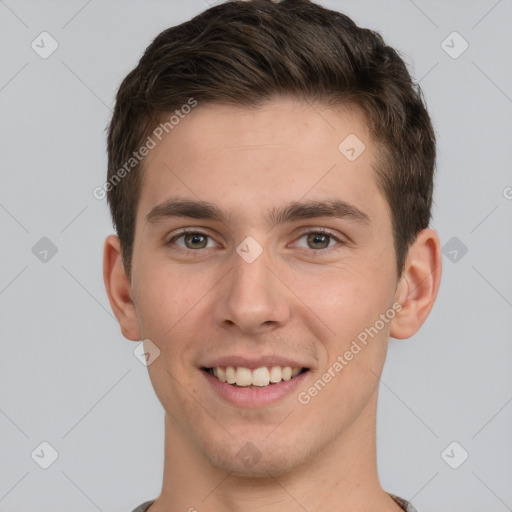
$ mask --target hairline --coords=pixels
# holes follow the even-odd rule
[[[212,106],[226,107],[233,107],[255,111],[277,99],[291,99],[308,105],[313,108],[316,104],[330,109],[338,115],[348,112],[355,112],[361,116],[373,144],[375,161],[371,166],[377,188],[382,195],[391,221],[393,248],[395,253],[397,276],[402,273],[405,260],[405,255],[400,259],[397,236],[399,231],[395,218],[394,211],[390,203],[384,184],[386,177],[391,171],[389,167],[393,160],[390,151],[390,143],[384,140],[375,133],[371,126],[369,117],[364,107],[357,100],[357,96],[344,96],[341,90],[339,95],[321,96],[308,96],[291,93],[275,94],[263,97],[257,102],[240,101],[234,98],[224,99],[212,99],[202,100],[198,98],[199,104],[196,108]],[[133,223],[132,244],[129,255],[126,255],[126,261],[129,267],[128,272],[131,276],[131,266],[134,247],[134,243],[138,212],[144,184],[144,176],[147,172],[150,153],[133,169],[137,181],[136,194],[133,206]],[[180,106],[177,104],[153,114],[148,113],[146,120],[147,127],[138,144],[138,148],[147,137],[167,115]],[[171,131],[162,140],[172,135]],[[149,122],[147,118],[152,119],[153,123]],[[125,257],[125,250],[123,252],[123,260]]]

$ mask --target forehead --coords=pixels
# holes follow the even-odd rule
[[[304,198],[317,201],[327,197],[333,199],[337,197],[371,211],[387,207],[377,186],[374,169],[377,159],[364,116],[356,109],[333,109],[324,105],[303,103],[284,98],[274,100],[256,108],[222,105],[200,104],[189,114],[183,117],[149,154],[144,165],[139,215],[146,215],[150,209],[175,194],[208,201],[235,209],[244,214],[255,213],[263,207],[270,209],[283,202],[297,201]]]

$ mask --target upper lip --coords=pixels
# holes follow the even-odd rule
[[[245,367],[250,369],[254,369],[262,367],[280,366],[285,367],[287,366],[301,368],[308,368],[308,365],[286,357],[275,355],[257,357],[235,356],[231,355],[217,358],[200,365],[201,367],[206,368],[225,367],[229,366],[236,367]]]

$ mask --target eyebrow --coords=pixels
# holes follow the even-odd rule
[[[302,219],[310,219],[320,217],[347,218],[362,224],[370,224],[370,219],[367,214],[351,204],[339,199],[332,199],[323,201],[311,201],[293,202],[283,207],[272,208],[267,214],[266,219],[269,225],[274,226]],[[178,217],[218,221],[226,224],[228,216],[223,210],[216,205],[207,201],[186,199],[177,197],[166,200],[153,208],[146,217],[146,222],[155,223],[164,219]]]

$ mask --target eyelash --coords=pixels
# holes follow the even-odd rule
[[[341,245],[342,246],[347,244],[326,228],[315,228],[313,229],[307,229],[303,231],[299,235],[296,240],[297,241],[306,236],[310,234],[317,234],[326,235],[330,237],[330,241],[334,240],[337,244],[331,247],[328,247],[324,249],[315,249],[307,248],[306,250],[312,251],[312,252],[317,254],[322,253],[328,253],[334,250],[339,250]]]
[[[310,234],[320,234],[329,236],[331,240],[335,241],[342,246],[347,244],[345,242],[336,236],[326,228],[316,228],[314,229],[309,229],[301,232],[298,236],[295,241],[297,241]],[[179,239],[188,234],[196,234],[214,240],[211,236],[197,229],[191,228],[184,228],[184,229],[171,238],[166,244],[169,246],[175,243]],[[322,249],[310,249],[312,248],[305,249],[316,253],[327,253],[333,250],[339,249],[339,247],[333,246]],[[187,253],[193,253],[196,255],[201,252],[202,249],[190,249],[183,247],[179,248]]]

